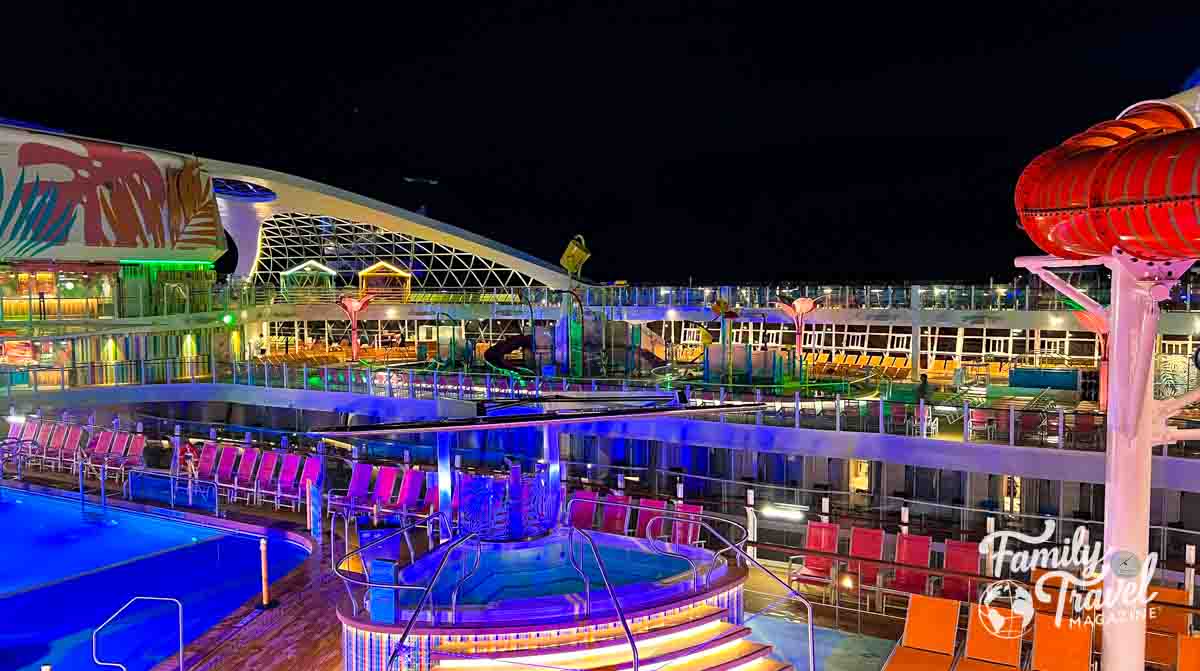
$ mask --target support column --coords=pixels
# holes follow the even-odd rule
[[[1107,431],[1104,540],[1106,561],[1117,551],[1131,552],[1143,563],[1148,553],[1152,455],[1150,407],[1152,403],[1150,368],[1153,364],[1152,348],[1157,329],[1159,313],[1157,303],[1149,296],[1149,287],[1138,282],[1125,268],[1113,267],[1110,334],[1112,383],[1108,400],[1106,427]],[[1106,605],[1103,632],[1106,650],[1121,652],[1104,656],[1102,667],[1106,671],[1127,671],[1144,668],[1146,620],[1132,612],[1138,609],[1126,599],[1118,604]],[[1123,577],[1110,570],[1104,580],[1105,593],[1137,593],[1142,576]]]
[[[910,357],[911,361],[910,378],[913,382],[919,382],[921,370],[920,364],[921,350],[921,313],[922,309],[921,286],[913,285],[910,290],[910,307],[912,315],[912,335],[910,341]]]
[[[555,520],[558,519],[561,508],[562,485],[560,455],[560,439],[562,432],[561,426],[547,424],[543,426],[543,457],[546,461],[547,471],[547,488],[550,502],[549,509],[555,512]]]
[[[438,510],[450,512],[452,508],[452,490],[453,484],[452,459],[451,453],[455,434],[447,431],[437,432],[437,458],[439,506]]]

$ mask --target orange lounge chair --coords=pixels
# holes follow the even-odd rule
[[[1061,627],[1056,626],[1054,614],[1036,613],[1030,671],[1090,671],[1092,652],[1092,625],[1082,622],[1073,626],[1069,619],[1064,618]]]
[[[1180,671],[1196,671],[1200,670],[1200,636],[1181,636],[1178,640],[1177,663],[1176,668]]]
[[[1179,652],[1179,639],[1191,637],[1191,614],[1188,610],[1158,606],[1163,603],[1190,606],[1187,591],[1152,584],[1149,589],[1151,593],[1158,593],[1148,608],[1153,609],[1153,616],[1147,618],[1146,648],[1146,662],[1181,669],[1187,667],[1177,666],[1177,656]]]
[[[1022,639],[1022,625],[1021,618],[1015,615],[1008,609],[993,607],[991,612],[1004,618],[1003,635],[998,635],[985,625],[979,605],[971,604],[966,639],[963,654],[955,666],[955,671],[1000,671],[1019,668]]]
[[[880,671],[949,671],[954,660],[960,607],[957,601],[912,594],[909,598],[909,606],[902,635],[882,667]]]

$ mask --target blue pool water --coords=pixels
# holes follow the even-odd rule
[[[138,595],[175,597],[183,603],[185,642],[193,640],[256,593],[261,580],[258,538],[161,518],[110,509],[102,513],[93,506],[81,511],[79,502],[0,489],[0,578],[0,670],[37,670],[41,664],[52,664],[55,671],[105,668],[92,664],[91,632],[131,598]],[[177,617],[174,604],[138,603],[102,631],[97,644],[101,660],[123,663],[132,671],[148,669],[177,650]],[[271,541],[268,548],[270,580],[277,580],[303,561],[308,551],[285,541]]]

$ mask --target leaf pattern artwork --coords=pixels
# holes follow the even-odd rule
[[[221,247],[224,241],[211,179],[202,169],[198,161],[188,160],[180,170],[168,173],[168,227],[171,237],[171,247],[178,249],[191,249]]]
[[[74,142],[79,151],[41,142],[29,142],[21,145],[18,151],[18,165],[41,176],[55,186],[62,200],[54,205],[59,213],[68,206],[73,210],[78,206],[82,209],[85,244],[89,246],[134,247],[167,247],[170,235],[164,217],[166,205],[166,189],[161,169],[150,157],[141,151],[125,149],[119,146],[90,142]]]
[[[36,178],[28,184],[23,169],[18,175],[13,189],[6,200],[5,175],[0,170],[0,256],[26,258],[36,256],[51,247],[65,243],[75,222],[75,203],[61,199],[58,187],[53,183],[44,183]]]

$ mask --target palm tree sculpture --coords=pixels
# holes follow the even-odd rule
[[[347,313],[351,326],[351,333],[352,361],[357,361],[359,357],[360,345],[358,335],[358,316],[376,296],[370,294],[364,294],[361,298],[348,295],[340,295],[336,303]]]
[[[776,307],[793,320],[796,332],[795,341],[795,359],[793,371],[798,367],[802,372],[803,350],[803,333],[805,316],[816,309],[818,301],[822,300],[824,296],[815,299],[803,297],[795,298],[790,304],[785,302],[777,302]]]

